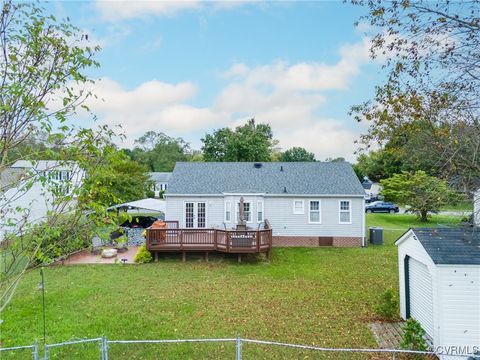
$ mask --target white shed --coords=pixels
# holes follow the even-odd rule
[[[480,349],[480,228],[474,228],[442,228],[440,229],[410,229],[394,243],[398,246],[398,259],[400,294],[400,305],[401,317],[405,319],[412,317],[418,321],[426,332],[434,350],[441,354],[440,359],[459,359],[448,355],[472,354]]]

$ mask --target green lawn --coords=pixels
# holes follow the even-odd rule
[[[473,211],[473,201],[462,201],[454,205],[448,205],[442,208],[442,211]]]
[[[373,308],[379,294],[389,287],[397,288],[396,250],[392,242],[409,226],[420,226],[411,215],[368,214],[367,226],[383,226],[386,230],[386,245],[363,248],[275,248],[269,262],[253,258],[240,264],[236,263],[236,258],[215,257],[208,263],[192,256],[183,264],[178,257],[170,256],[157,263],[142,265],[123,265],[59,266],[46,269],[47,342],[51,343],[76,338],[106,336],[111,339],[150,339],[234,337],[239,333],[242,337],[335,347],[377,347],[367,325],[374,317]],[[12,303],[2,315],[1,338],[2,346],[29,344],[42,337],[41,293],[38,289],[39,273],[35,271],[25,276]],[[166,345],[111,345],[110,359],[199,358],[223,359],[234,357],[234,344],[170,344]],[[247,344],[244,348],[244,359],[268,358],[365,358],[361,356],[327,355]],[[51,358],[86,359],[98,358],[98,344],[83,346],[71,346],[67,355],[66,348],[52,351]],[[458,223],[458,218],[435,216],[431,224]],[[2,360],[14,358],[2,353]]]

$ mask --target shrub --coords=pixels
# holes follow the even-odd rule
[[[394,320],[398,318],[398,309],[399,305],[397,297],[395,291],[392,289],[388,289],[382,293],[377,304],[375,305],[374,309],[377,314],[384,319],[389,320]]]
[[[143,246],[140,246],[134,258],[134,261],[137,263],[148,263],[152,261],[153,260],[151,252],[147,250],[146,245],[141,245]]]
[[[404,334],[400,345],[402,349],[410,350],[427,351],[428,347],[424,337],[426,333],[419,323],[413,318],[409,318],[403,327]]]
[[[32,265],[47,264],[64,257],[75,251],[87,248],[91,243],[94,227],[85,217],[78,217],[72,214],[68,214],[50,218],[44,222],[33,225],[22,237],[21,241],[28,244],[28,251],[32,260]]]

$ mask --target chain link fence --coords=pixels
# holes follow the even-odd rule
[[[98,359],[102,360],[117,359],[171,359],[186,358],[252,360],[260,358],[271,359],[301,358],[306,359],[401,359],[431,359],[440,355],[430,351],[418,351],[394,349],[372,349],[332,348],[268,341],[239,338],[186,339],[164,340],[109,340],[105,337],[100,338],[82,339],[44,345],[42,357],[38,344],[5,348],[0,348],[0,359],[28,359],[39,360],[62,359]],[[464,354],[460,355],[448,354],[449,359],[476,359],[474,355]]]

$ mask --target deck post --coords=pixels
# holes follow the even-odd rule
[[[260,253],[260,234],[258,230],[256,232],[256,243],[257,253]]]
[[[241,263],[242,259],[241,260],[241,255],[239,252],[238,257],[238,263]]]
[[[207,250],[205,253],[205,261],[208,262],[209,260],[209,254]]]
[[[155,262],[158,262],[159,257],[158,256],[158,251],[155,251],[154,254]]]
[[[182,261],[185,262],[186,262],[186,253],[184,250],[182,253]]]

